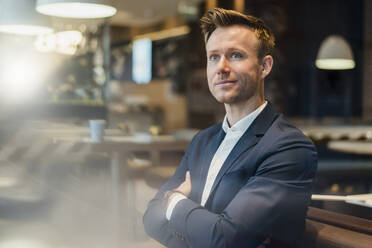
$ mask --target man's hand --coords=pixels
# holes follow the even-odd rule
[[[190,195],[191,191],[191,185],[190,172],[188,171],[186,172],[185,181],[182,183],[176,188],[174,190],[179,192],[186,196],[187,198]],[[175,196],[176,192],[172,194],[171,194],[168,199],[168,202],[167,206],[168,206],[174,196]]]
[[[178,186],[179,187],[174,190],[179,191],[187,197],[190,195],[191,191],[191,185],[190,172],[188,171],[186,172],[185,181],[183,183]]]

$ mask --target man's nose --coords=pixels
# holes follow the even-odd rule
[[[229,61],[225,58],[227,57],[222,56],[219,62],[218,67],[218,74],[225,74],[230,72],[230,68]]]

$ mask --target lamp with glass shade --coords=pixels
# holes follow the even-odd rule
[[[57,17],[70,18],[86,19],[103,18],[110,17],[116,14],[117,10],[112,3],[112,0],[37,0],[36,9],[39,12],[43,14]]]
[[[346,40],[342,36],[336,35],[330,35],[323,41],[319,49],[315,63],[316,67],[320,69],[329,70],[343,70],[352,69],[355,67],[355,63],[352,51],[350,46]]]
[[[51,33],[53,32],[50,21],[49,17],[40,14],[35,11],[35,0],[0,0],[0,32],[7,33],[25,35],[39,35]]]

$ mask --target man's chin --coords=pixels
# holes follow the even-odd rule
[[[228,104],[232,104],[236,102],[235,98],[231,97],[222,97],[220,98],[216,98],[216,99],[219,103]]]
[[[237,94],[233,94],[233,92],[218,92],[221,94],[213,94],[214,98],[220,103],[227,104],[231,104],[236,103],[239,97]]]

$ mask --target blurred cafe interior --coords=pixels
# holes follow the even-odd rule
[[[217,103],[209,93],[206,76],[206,59],[199,21],[205,11],[214,7],[233,9],[260,17],[272,28],[277,40],[274,52],[275,67],[265,82],[266,98],[295,125],[301,129],[317,146],[319,157],[318,170],[313,188],[314,194],[333,196],[372,194],[372,0],[136,0],[0,0],[0,248],[140,247],[162,247],[145,234],[142,223],[142,216],[148,202],[176,169],[192,137],[200,130],[221,121],[225,114],[223,105]],[[309,209],[304,236],[298,247],[372,247],[372,196],[359,200],[313,200]],[[104,136],[92,137],[93,123],[104,124]]]

